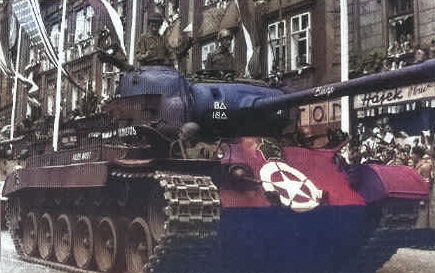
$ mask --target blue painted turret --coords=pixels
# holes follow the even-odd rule
[[[435,60],[430,60],[423,63],[409,66],[399,70],[375,74],[343,82],[326,85],[292,93],[285,94],[280,90],[264,86],[233,82],[229,83],[218,82],[210,83],[189,83],[176,71],[171,68],[156,66],[144,67],[133,72],[128,73],[122,77],[117,92],[118,99],[106,108],[120,118],[129,120],[133,123],[140,122],[149,124],[165,134],[174,134],[185,122],[195,122],[199,124],[205,134],[211,137],[224,137],[258,135],[276,135],[295,118],[289,114],[291,108],[306,103],[349,95],[372,92],[425,82],[435,81]]]

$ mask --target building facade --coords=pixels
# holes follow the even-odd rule
[[[5,74],[0,72],[0,128],[3,128],[5,125],[10,124],[10,120],[12,108],[12,93],[13,79]],[[3,27],[8,25],[9,18],[4,1],[0,1],[0,22]],[[7,49],[5,53],[7,54],[9,49],[8,46],[8,42],[9,32],[7,28],[2,27],[0,30],[1,38],[0,40],[2,45]]]
[[[435,9],[435,3],[432,1],[420,0],[400,0],[396,1],[390,0],[383,1],[371,0],[361,0],[357,1],[349,1],[350,15],[353,19],[353,25],[351,25],[350,38],[352,73],[356,76],[388,70],[393,70],[434,57],[435,33],[435,19],[433,16]]]
[[[264,79],[278,75],[285,81],[282,87],[287,93],[339,80],[340,72],[340,58],[339,35],[339,25],[337,26],[339,15],[337,1],[318,1],[304,0],[282,1],[275,0],[267,1],[204,1],[196,1],[193,6],[184,7],[195,11],[193,26],[193,36],[196,42],[191,57],[192,66],[188,68],[188,72],[192,73],[205,68],[205,62],[208,53],[218,48],[217,35],[221,29],[230,29],[234,36],[232,51],[237,61],[236,74],[240,76],[249,76]],[[251,70],[247,74],[248,66]]]
[[[117,46],[124,45],[121,54],[126,65],[133,67],[137,64],[135,57],[135,46],[141,34],[146,31],[147,27],[148,14],[161,4],[166,19],[172,16],[178,11],[178,1],[164,1],[165,5],[160,1],[130,1],[124,0],[100,1],[67,1],[65,34],[62,54],[58,55],[59,48],[62,7],[61,2],[39,0],[40,18],[44,24],[31,29],[19,28],[21,22],[28,16],[33,18],[30,24],[37,22],[38,17],[33,17],[26,1],[9,1],[4,4],[3,18],[13,18],[18,19],[6,23],[8,35],[13,38],[2,47],[7,49],[9,63],[18,58],[18,71],[26,80],[17,80],[17,100],[15,125],[19,131],[42,117],[49,120],[53,120],[55,113],[57,78],[57,68],[56,61],[58,56],[64,58],[61,87],[61,120],[64,121],[78,115],[82,115],[86,104],[98,101],[98,106],[114,95],[117,82],[122,72],[119,63],[101,57],[102,47],[108,46],[102,42]],[[0,108],[8,106],[4,125],[10,123],[11,99],[6,100],[7,96],[2,96]],[[13,81],[2,80],[2,93],[10,93],[13,88]],[[120,21],[114,21],[109,13],[115,11],[119,16]],[[109,39],[102,41],[103,32],[109,33]],[[122,24],[123,32],[117,33],[118,25]],[[112,10],[108,12],[107,2]],[[16,4],[16,10],[13,14],[14,4]],[[32,36],[32,31],[37,34]]]
[[[237,61],[236,73],[241,76],[247,75],[248,67],[252,69],[250,75],[263,79],[279,76],[282,83],[280,88],[287,92],[292,92],[339,81],[341,73],[340,16],[340,1],[283,0],[255,1],[214,1],[205,0],[195,2],[195,6],[183,6],[195,11],[193,26],[193,33],[196,43],[190,58],[191,67],[186,70],[190,73],[203,69],[208,53],[218,48],[217,35],[222,28],[230,29],[234,35],[232,51]],[[435,43],[435,19],[433,15],[435,11],[435,2],[428,0],[348,0],[349,40],[349,78],[355,78],[369,74],[398,69],[434,57]],[[308,133],[313,134],[331,127],[336,128],[340,126],[341,105],[339,100],[301,107],[301,125],[307,127]],[[357,114],[362,112],[354,108],[353,119],[355,123]],[[248,55],[253,53],[254,57],[248,65]],[[246,31],[251,37],[247,38]]]
[[[125,58],[130,66],[136,66],[135,45],[140,36],[147,28],[147,20],[150,12],[156,5],[162,7],[167,25],[179,19],[179,28],[193,39],[193,44],[186,57],[178,60],[175,67],[186,77],[204,69],[208,54],[216,50],[218,33],[223,29],[229,29],[234,36],[230,49],[237,63],[234,68],[237,76],[274,81],[278,80],[281,88],[287,93],[340,81],[341,68],[340,59],[340,1],[290,0],[186,0],[146,1],[110,0],[110,4],[119,15],[123,30],[123,42],[125,49]],[[350,78],[396,69],[435,56],[435,17],[435,3],[431,0],[348,0]],[[122,71],[116,64],[102,60],[100,53],[100,35],[107,27],[113,33],[108,17],[102,11],[101,1],[67,1],[67,24],[63,55],[65,59],[64,70],[69,72],[62,77],[61,113],[63,121],[82,112],[85,103],[97,99],[99,103],[114,95],[116,84]],[[16,126],[21,127],[42,116],[50,118],[54,116],[57,84],[56,65],[47,57],[46,48],[34,44],[24,30],[19,35],[17,23],[8,22],[8,37],[12,37],[5,48],[12,63],[20,50],[18,70],[37,85],[38,89],[29,95],[32,85],[18,80],[17,89]],[[301,107],[301,125],[314,134],[326,129],[339,127],[341,108],[340,101],[335,100]],[[40,0],[41,17],[48,37],[56,53],[59,43],[61,16],[61,6],[57,2]],[[6,76],[2,83],[0,111],[5,108],[1,125],[8,125],[12,102],[10,92],[14,84]],[[3,20],[11,16],[11,1],[4,5]],[[354,108],[354,120],[356,123],[364,111]]]

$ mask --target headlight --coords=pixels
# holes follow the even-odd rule
[[[229,170],[231,178],[235,180],[233,181],[255,181],[255,178],[252,170],[249,166],[243,165],[232,165]]]

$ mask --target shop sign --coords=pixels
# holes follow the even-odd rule
[[[370,93],[356,95],[354,98],[354,109],[366,108],[397,104],[405,102],[415,101],[424,99],[435,98],[435,83],[425,83],[422,84],[400,87],[393,89],[386,90],[375,92],[368,92]]]
[[[325,101],[323,102],[306,105],[299,107],[300,111],[300,122],[301,126],[305,126],[325,124],[333,122],[339,122],[341,119],[341,105],[340,98],[336,100]]]

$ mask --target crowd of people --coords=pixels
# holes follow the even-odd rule
[[[395,132],[387,125],[382,127],[378,126],[373,126],[373,128],[369,128],[358,125],[359,135],[359,139],[354,141],[354,145],[351,145],[349,152],[349,162],[356,164],[370,164],[368,163],[391,165],[406,165],[413,168],[427,181],[432,183],[435,176],[434,163],[435,130],[422,131],[419,136],[408,136],[404,131]]]

